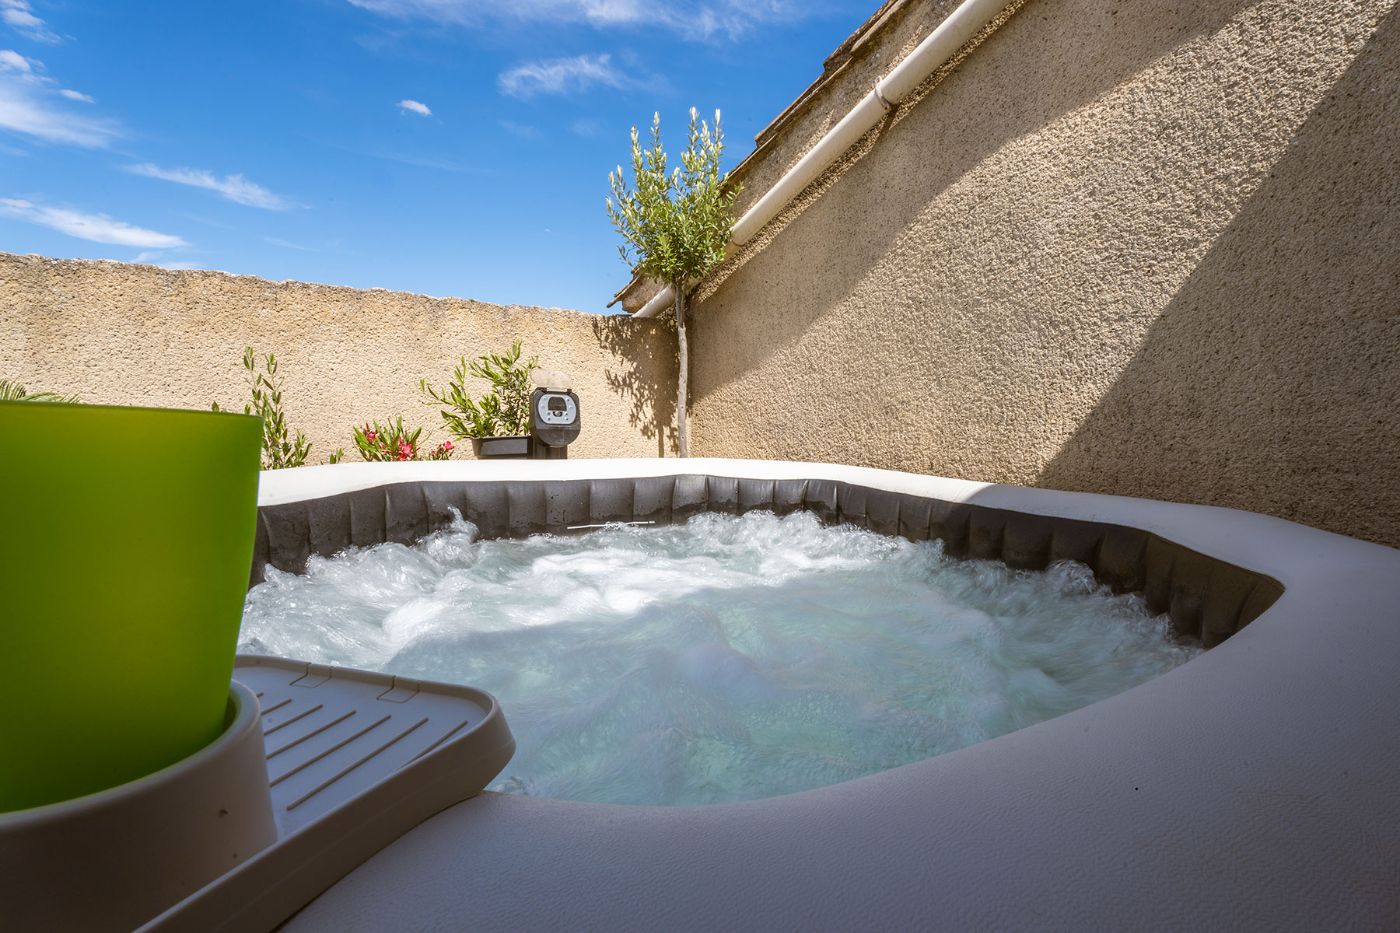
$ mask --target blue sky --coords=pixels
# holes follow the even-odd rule
[[[730,168],[752,150],[752,138],[819,74],[822,60],[876,8],[873,0],[222,0],[0,0],[0,251],[145,262],[332,283],[600,311],[627,276],[603,208],[609,168],[627,159],[627,131],[660,110],[669,145],[680,143],[688,108],[723,109]]]

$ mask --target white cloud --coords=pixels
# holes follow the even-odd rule
[[[418,101],[410,99],[399,100],[397,105],[403,112],[411,112],[425,117],[433,115],[431,109],[426,105]]]
[[[625,87],[629,82],[611,63],[610,54],[599,54],[532,62],[520,65],[500,74],[498,78],[498,85],[502,93],[512,96],[526,98],[541,94],[561,94],[584,90],[592,86]]]
[[[422,19],[445,24],[471,26],[505,22],[585,23],[598,27],[625,26],[666,28],[689,38],[740,37],[761,23],[796,20],[810,14],[813,4],[791,0],[348,0],[352,5],[386,16],[403,19]]]
[[[508,120],[500,120],[499,125],[508,132],[522,139],[533,140],[539,139],[542,135],[540,130],[533,125],[523,124]]]
[[[139,264],[148,264],[170,270],[187,270],[204,268],[204,264],[191,260],[170,260],[162,258],[166,252],[162,250],[146,250],[139,253],[128,262]]]
[[[105,147],[119,131],[114,122],[68,112],[64,108],[61,99],[92,104],[93,98],[74,90],[55,88],[55,81],[44,73],[43,63],[10,49],[0,49],[0,128],[20,133],[46,141],[95,148]]]
[[[430,154],[397,151],[381,148],[364,148],[343,146],[335,143],[323,142],[329,147],[341,151],[390,162],[412,166],[418,168],[424,168],[456,173],[467,173],[480,170],[475,166]]]
[[[50,77],[44,74],[44,64],[36,59],[28,58],[14,50],[0,49],[0,73],[6,73],[11,80],[22,80],[42,88],[52,88],[56,82]],[[67,99],[91,104],[96,102],[91,96],[73,89],[62,88],[55,91],[58,95]]]
[[[68,209],[44,206],[24,199],[0,198],[0,213],[31,223],[51,228],[73,237],[94,242],[145,249],[172,249],[189,245],[181,238],[134,226],[114,219],[104,214],[91,214]]]
[[[104,148],[118,135],[118,125],[108,120],[70,113],[63,109],[58,94],[53,92],[31,71],[20,71],[11,64],[0,71],[0,129],[12,131],[47,142],[74,145],[89,148]]]
[[[28,75],[33,72],[33,63],[24,56],[12,50],[0,50],[0,69]]]
[[[167,169],[148,163],[129,166],[127,170],[135,174],[211,191],[234,203],[271,210],[283,210],[292,206],[288,201],[265,188],[237,174],[220,178],[208,171],[186,168]]]
[[[262,239],[270,245],[281,248],[305,252],[320,252],[317,249],[280,238],[270,236],[266,236]]]
[[[53,43],[60,41],[60,37],[48,29],[44,21],[34,14],[29,0],[0,0],[0,21],[29,38],[40,42]]]

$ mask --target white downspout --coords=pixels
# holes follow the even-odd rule
[[[965,0],[866,95],[759,199],[734,225],[728,251],[732,251],[752,238],[789,203],[920,85],[1008,6],[1011,0]],[[674,304],[674,291],[669,284],[631,316],[638,318],[654,317]]]

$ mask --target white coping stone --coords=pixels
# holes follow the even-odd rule
[[[486,793],[435,816],[370,860],[290,920],[288,930],[695,929],[1272,929],[1400,928],[1400,551],[1268,517],[1230,509],[999,485],[829,464],[691,458],[335,465],[263,474],[260,502],[266,505],[409,481],[572,479],[698,473],[732,477],[828,479],[1042,515],[1057,515],[1138,527],[1281,581],[1286,591],[1269,610],[1221,646],[1154,680],[1105,701],[978,745],[845,783],[758,801],[697,807],[621,807]]]

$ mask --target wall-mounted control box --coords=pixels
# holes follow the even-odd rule
[[[578,397],[568,388],[539,387],[533,391],[530,402],[531,458],[536,459],[567,459],[567,445],[577,439],[581,431],[581,419]]]

